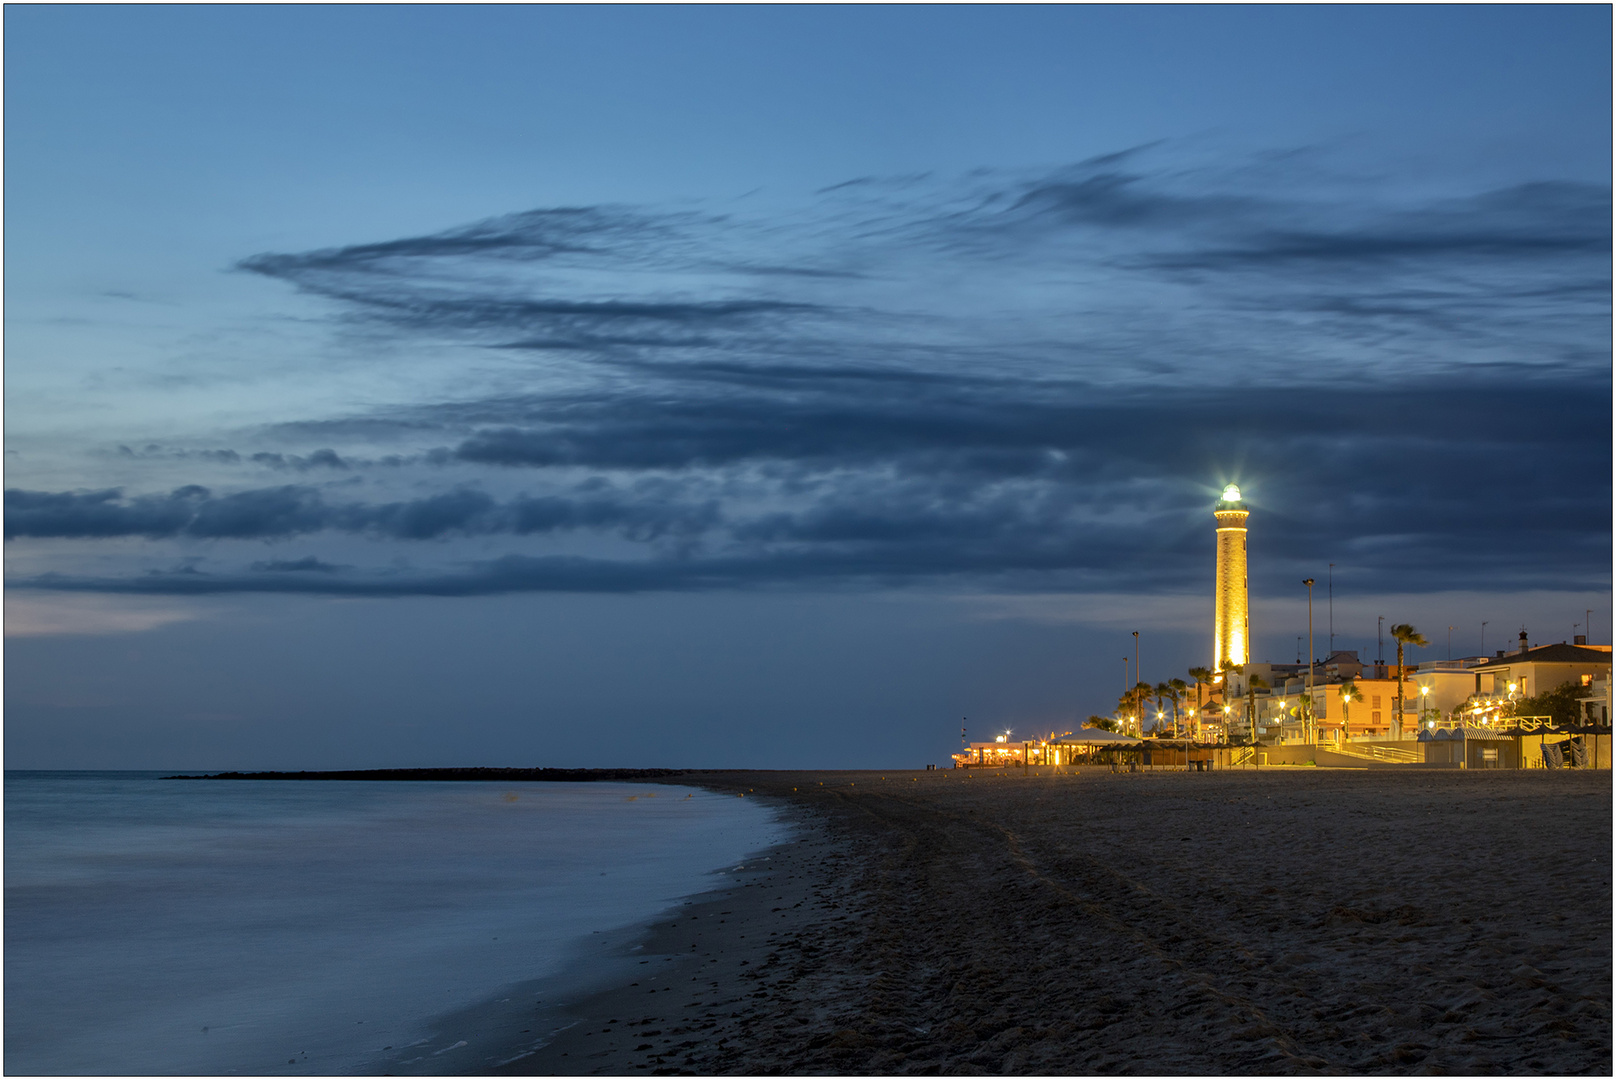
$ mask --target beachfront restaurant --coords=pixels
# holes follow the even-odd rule
[[[1131,749],[1136,750],[1144,745],[1142,740],[1123,734],[1088,728],[1053,739],[1016,742],[1009,741],[1007,736],[1000,736],[992,742],[970,743],[966,751],[952,755],[956,768],[1013,767],[1027,765],[1065,766],[1087,764],[1108,764]]]
[[[966,751],[952,755],[956,768],[1009,767],[1025,764],[1031,744],[1024,742],[1010,742],[1007,736],[1000,735],[992,742],[980,742],[970,743]]]

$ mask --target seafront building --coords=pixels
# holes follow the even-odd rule
[[[1597,680],[1605,684],[1604,702],[1597,702],[1600,712],[1591,707],[1584,711],[1584,720],[1605,724],[1610,721],[1609,686],[1612,662],[1611,646],[1588,646],[1581,636],[1569,646],[1565,642],[1529,648],[1525,630],[1520,634],[1520,647],[1513,653],[1498,652],[1495,657],[1485,659],[1473,668],[1474,683],[1473,694],[1497,699],[1513,693],[1517,698],[1532,696],[1572,682],[1590,690]]]

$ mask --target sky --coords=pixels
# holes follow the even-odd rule
[[[1156,683],[1211,660],[1212,502],[1233,481],[1249,502],[1254,659],[1291,662],[1305,652],[1312,576],[1314,645],[1376,654],[1379,621],[1417,625],[1434,660],[1531,641],[1611,640],[1611,13],[1609,7],[37,7],[5,8],[5,762],[8,768],[339,768],[437,765],[899,767],[946,762],[961,736],[1057,734],[1115,706],[1139,630],[1141,676]]]

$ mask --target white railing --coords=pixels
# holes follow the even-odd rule
[[[1333,747],[1321,747],[1341,754],[1366,760],[1387,763],[1418,763],[1424,760],[1423,749],[1411,749],[1371,744],[1344,743]]]

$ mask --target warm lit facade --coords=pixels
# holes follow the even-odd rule
[[[1216,575],[1214,617],[1213,670],[1221,671],[1230,665],[1245,665],[1249,660],[1250,631],[1249,622],[1247,570],[1247,532],[1245,523],[1249,513],[1236,486],[1229,484],[1214,509],[1216,521]]]
[[[1398,679],[1360,678],[1352,680],[1357,691],[1350,701],[1341,697],[1341,680],[1314,683],[1312,716],[1320,741],[1330,742],[1344,739],[1389,738],[1393,729],[1398,696]],[[1288,712],[1306,692],[1304,679],[1292,679],[1279,696],[1280,710]],[[1410,712],[1406,722],[1411,731],[1415,718],[1413,712],[1419,705],[1418,684],[1412,679],[1405,679],[1402,684],[1404,708]]]
[[[1498,697],[1528,697],[1546,692],[1566,683],[1578,683],[1589,687],[1595,679],[1609,678],[1612,666],[1610,646],[1591,647],[1561,643],[1534,647],[1529,647],[1523,630],[1519,649],[1510,653],[1501,653],[1470,669],[1474,679],[1474,694]]]
[[[952,756],[956,768],[1017,766],[1025,764],[1028,744],[1020,741],[1010,742],[1007,736],[998,736],[994,742],[982,742],[970,743],[967,750]]]

